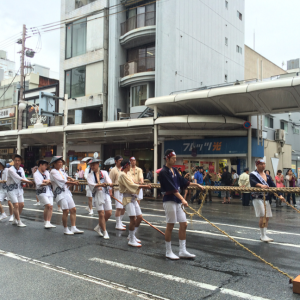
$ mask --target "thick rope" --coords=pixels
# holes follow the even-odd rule
[[[187,215],[191,215],[191,214],[195,215],[195,214],[202,218],[203,219],[223,234],[227,236],[230,240],[244,249],[263,262],[268,265],[275,270],[279,272],[283,275],[289,278],[291,283],[294,279],[294,278],[285,272],[284,272],[277,267],[272,264],[268,262],[264,259],[236,240],[224,231],[211,222],[206,218],[198,212],[191,207],[189,205],[188,208],[195,212],[193,213],[188,213],[182,204],[182,208]]]

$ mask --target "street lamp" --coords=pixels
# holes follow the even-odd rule
[[[26,108],[27,105],[26,102],[25,102],[21,100],[19,100],[19,104],[18,109],[19,107],[19,113],[18,128],[20,131],[22,128],[22,113]]]
[[[20,102],[22,103],[19,103],[19,111],[22,112],[26,109],[26,104],[24,102]]]

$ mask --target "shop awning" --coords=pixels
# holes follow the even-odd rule
[[[146,101],[146,105],[153,109],[156,105],[159,112],[165,116],[176,115],[188,115],[192,114],[203,115],[214,115],[218,114],[232,116],[245,116],[263,114],[281,113],[300,110],[300,76],[292,77],[266,81],[261,82],[241,83],[237,85],[200,90],[186,93],[175,94],[161,97],[151,98]]]

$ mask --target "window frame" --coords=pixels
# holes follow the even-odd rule
[[[240,54],[242,54],[242,47],[241,47],[238,45],[236,45],[236,52]]]
[[[150,89],[150,85],[148,81],[147,83],[143,83],[135,84],[131,86],[130,87],[130,108],[138,107],[142,106],[146,106],[144,105],[133,106],[133,88],[137,87],[138,86],[145,86],[143,85],[147,86],[147,99],[145,100],[149,99]]]
[[[84,95],[80,96],[74,96],[77,97],[84,97],[86,94],[86,65],[82,66],[80,66],[70,69],[63,71],[65,72],[64,79],[64,94],[68,94],[68,100],[74,97],[72,94],[72,82],[73,70],[80,68],[85,67],[85,73],[84,90]],[[67,72],[70,72],[70,89],[69,93],[66,92],[66,81],[67,83],[66,76]]]
[[[272,129],[274,129],[274,120],[273,116],[267,115],[265,115],[265,122],[264,126],[267,128]],[[266,124],[266,120],[268,120],[267,122],[267,126]]]
[[[284,130],[286,134],[287,132],[288,134],[288,122],[284,120],[280,120],[280,129]]]

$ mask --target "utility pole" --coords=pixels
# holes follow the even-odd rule
[[[26,25],[23,25],[22,41],[22,45],[20,67],[20,99],[19,103],[22,103],[23,99],[23,94],[25,89],[24,82],[24,69],[25,49],[26,31]],[[24,105],[19,105],[19,111],[18,126],[18,130],[21,130],[22,128],[22,113],[24,109]]]

